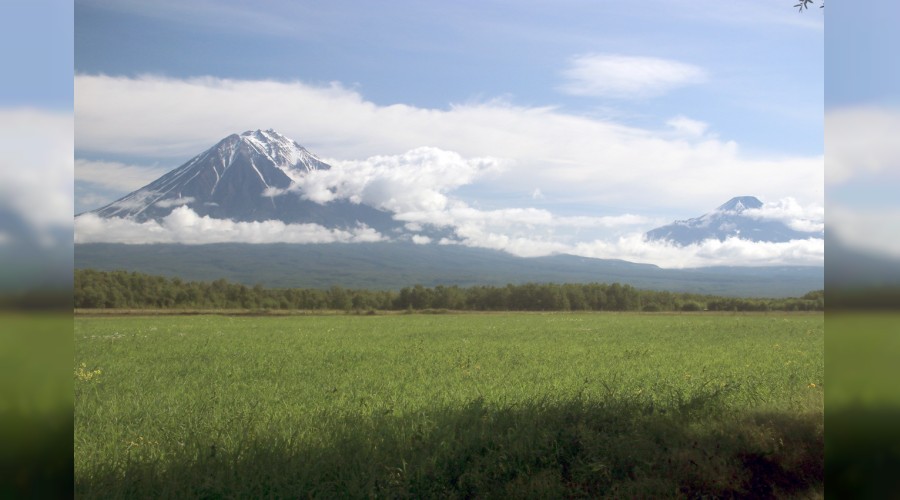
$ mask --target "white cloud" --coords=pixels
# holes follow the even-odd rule
[[[531,231],[541,228],[605,229],[646,224],[651,220],[643,216],[628,214],[596,217],[582,216],[557,216],[545,209],[529,208],[514,208],[490,210],[483,210],[472,207],[461,201],[453,200],[444,210],[429,210],[398,212],[395,217],[400,220],[420,224],[432,224],[445,227],[454,227],[489,226],[506,230],[517,229]]]
[[[677,116],[665,122],[678,133],[691,137],[699,137],[703,136],[708,128],[708,124],[700,121],[681,116]]]
[[[461,244],[467,246],[488,248],[505,251],[523,257],[535,257],[561,253],[600,259],[620,259],[632,262],[653,264],[663,268],[685,268],[715,266],[751,266],[796,265],[822,266],[824,262],[824,240],[815,238],[785,242],[753,242],[732,237],[724,241],[709,239],[697,244],[681,246],[662,241],[647,241],[641,233],[630,233],[613,240],[598,240],[567,243],[531,236],[515,236],[482,230],[479,226],[458,231],[460,238],[454,240],[443,238],[440,244]]]
[[[412,237],[412,241],[414,244],[421,245],[426,245],[432,242],[432,238],[422,235],[413,235]]]
[[[801,204],[823,203],[823,157],[744,156],[736,143],[711,137],[671,136],[671,132],[630,127],[611,121],[569,114],[547,107],[520,107],[499,101],[453,105],[448,109],[426,109],[403,105],[380,106],[365,100],[359,93],[336,84],[316,87],[298,82],[249,81],[208,78],[181,80],[148,76],[137,78],[76,75],[76,148],[97,158],[103,154],[144,155],[159,159],[165,156],[176,166],[229,134],[255,128],[273,128],[303,144],[320,156],[347,160],[399,154],[425,146],[456,152],[464,158],[502,158],[504,171],[475,179],[473,188],[488,186],[496,193],[531,193],[537,184],[545,192],[566,193],[567,200],[619,207],[624,211],[640,207],[684,213],[701,213],[737,194],[749,193],[768,200],[794,196]],[[370,184],[370,195],[377,196],[378,184]],[[139,122],[128,117],[142,116]]]
[[[16,109],[0,109],[0,169],[0,203],[14,210],[38,232],[43,233],[53,227],[71,227],[74,202],[73,177],[73,115],[69,113],[26,108]]]
[[[332,169],[312,171],[299,179],[294,186],[304,197],[318,203],[324,203],[336,199],[347,199],[355,203],[362,203],[393,212],[422,211],[439,211],[444,209],[448,202],[447,192],[471,183],[479,177],[502,170],[502,162],[492,158],[480,158],[466,159],[457,153],[429,147],[421,147],[396,156],[377,156],[361,161],[329,160]]]
[[[130,219],[118,218],[103,219],[93,214],[84,214],[75,219],[75,243],[94,243],[98,242],[138,244],[165,243],[199,244],[232,242],[239,243],[348,243],[384,241],[385,237],[373,229],[363,226],[350,230],[329,229],[316,224],[287,224],[280,221],[240,222],[200,216],[187,207],[179,206],[160,222],[150,221],[141,223]]]
[[[643,239],[643,235],[634,234],[621,238],[611,244],[599,241],[576,246],[573,254],[599,258],[615,258],[654,264],[666,268],[682,268],[716,266],[734,266],[811,265],[820,266],[824,264],[824,240],[814,238],[784,242],[756,242],[735,238],[730,238],[724,241],[709,239],[699,243],[685,246],[680,246],[658,241],[649,242]]]
[[[895,259],[900,258],[900,211],[900,207],[861,208],[837,204],[829,204],[829,227],[832,233],[846,245],[853,248],[874,253]]]
[[[158,201],[153,205],[162,208],[168,208],[176,206],[185,205],[195,202],[195,197],[180,197],[180,196],[176,198],[171,198]]]
[[[825,209],[823,205],[813,204],[803,207],[794,199],[789,197],[778,201],[765,203],[762,208],[744,210],[743,215],[754,218],[781,221],[796,231],[815,232],[825,231]]]
[[[706,71],[698,66],[661,58],[627,56],[611,54],[586,54],[573,57],[570,61],[568,68],[562,73],[567,82],[559,88],[564,92],[575,95],[620,98],[644,98],[662,95],[678,87],[706,82],[707,76]]]
[[[614,242],[598,241],[577,245],[571,253],[588,257],[603,258],[615,258],[638,262],[655,264],[665,268],[683,268],[725,265],[730,266],[809,265],[820,266],[824,264],[824,240],[815,238],[785,242],[756,242],[735,238],[730,238],[724,241],[709,239],[697,244],[681,246],[662,241],[646,241],[642,234],[635,233],[621,238]]]
[[[150,183],[171,170],[173,166],[163,167],[155,166],[149,167],[125,164],[120,162],[102,161],[96,161],[81,159],[75,159],[75,181],[89,182],[103,187],[125,192],[134,191]]]
[[[825,115],[826,179],[829,184],[840,184],[852,178],[870,174],[874,175],[900,172],[900,141],[897,140],[896,131],[900,129],[900,110],[871,106],[854,106],[829,110]]]

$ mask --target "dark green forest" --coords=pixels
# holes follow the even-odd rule
[[[351,289],[335,286],[327,289],[295,288],[265,288],[259,284],[251,287],[221,279],[209,282],[187,281],[124,271],[101,271],[84,269],[75,271],[74,288],[74,307],[88,309],[212,309],[384,311],[393,310],[530,311],[774,311],[824,311],[824,291],[814,291],[797,298],[739,298],[661,291],[641,290],[626,284],[612,283],[567,284],[539,283],[499,286],[444,286],[426,287],[418,285],[395,291]]]

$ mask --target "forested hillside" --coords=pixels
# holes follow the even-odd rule
[[[188,281],[123,271],[106,272],[87,269],[75,271],[74,303],[76,308],[240,309],[323,310],[420,310],[521,311],[717,311],[824,310],[824,291],[815,291],[798,298],[752,299],[637,289],[629,285],[596,283],[578,284],[529,283],[520,285],[463,287],[447,286],[426,287],[418,285],[395,291],[350,289],[334,286],[326,290],[303,288],[275,289],[231,283],[223,279],[207,282]]]

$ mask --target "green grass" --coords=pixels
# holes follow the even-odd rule
[[[70,314],[2,311],[0,315],[0,444],[0,498],[63,498],[72,494],[72,429],[73,381],[70,369],[73,351],[72,336],[73,319]]]
[[[900,480],[895,472],[900,469],[900,391],[896,388],[900,376],[897,361],[900,356],[900,315],[896,312],[843,312],[827,313],[827,341],[828,387],[825,419],[828,429],[826,442],[827,456],[826,468],[829,480],[829,491],[838,497],[877,498],[896,498],[900,491]]]
[[[79,497],[246,497],[277,496],[404,497],[717,496],[821,493],[823,480],[822,406],[824,378],[823,315],[454,314],[422,315],[297,317],[109,317],[75,318],[75,484]]]

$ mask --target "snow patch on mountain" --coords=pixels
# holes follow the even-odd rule
[[[328,170],[330,166],[311,153],[298,143],[268,128],[265,132],[260,130],[244,132],[239,136],[240,140],[248,144],[260,154],[272,161],[276,167],[280,168],[295,182],[303,177],[307,173],[319,170]]]

